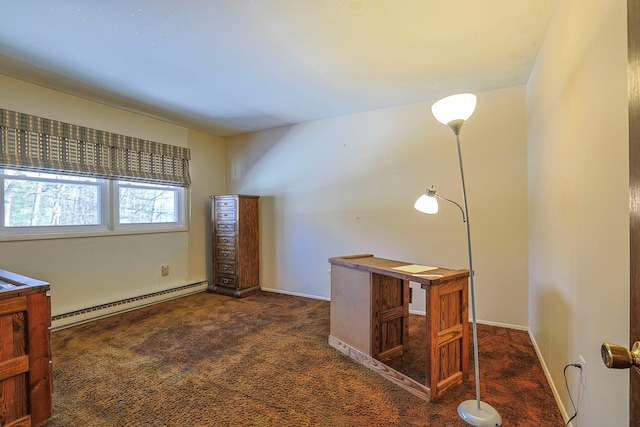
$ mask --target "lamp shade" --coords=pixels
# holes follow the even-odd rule
[[[439,122],[446,125],[455,120],[459,120],[466,121],[473,113],[475,109],[477,100],[476,95],[468,93],[453,95],[441,99],[432,105],[432,113]]]
[[[434,214],[438,213],[438,203],[435,195],[431,196],[426,194],[422,194],[416,201],[414,205],[415,209],[421,212],[429,214]]]

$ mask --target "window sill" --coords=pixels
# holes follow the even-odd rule
[[[42,233],[38,234],[10,234],[0,235],[0,242],[21,241],[43,240],[62,239],[93,238],[91,237],[112,237],[126,235],[169,233],[178,233],[182,232],[186,233],[190,230],[186,227],[168,227],[166,228],[133,229],[124,229],[97,231],[81,232]]]

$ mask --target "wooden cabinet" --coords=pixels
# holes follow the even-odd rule
[[[52,390],[50,328],[51,320],[50,311],[49,284],[4,270],[0,270],[0,426],[25,427],[38,425],[50,418],[52,413]]]
[[[370,278],[371,282],[371,290],[372,306],[371,310],[372,320],[371,335],[371,354],[375,359],[385,362],[401,355],[408,350],[409,288],[409,281],[383,275],[372,273]]]
[[[341,264],[343,257],[331,258],[331,289],[330,332],[332,336],[353,347],[364,354],[382,362],[385,362],[403,354],[408,349],[409,291],[409,280],[353,267],[345,262]],[[368,259],[379,260],[369,255]]]
[[[426,341],[428,354],[426,361],[427,383],[431,390],[432,398],[437,398],[450,387],[461,383],[467,379],[469,368],[468,283],[468,272],[463,276],[454,276],[431,280],[421,283],[421,287],[426,290],[426,309],[428,320],[426,324]]]
[[[212,226],[213,282],[208,289],[212,292],[239,297],[243,297],[259,291],[259,210],[258,206],[259,196],[241,195],[217,195],[212,197]]]

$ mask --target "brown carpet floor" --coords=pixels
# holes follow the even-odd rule
[[[329,329],[329,302],[264,292],[241,300],[208,293],[200,293],[52,333],[53,371],[53,417],[45,427],[108,426],[467,426],[455,413],[459,403],[476,395],[472,375],[468,384],[454,387],[439,402],[425,402],[343,355],[327,344]],[[526,332],[479,325],[482,397],[499,411],[506,426],[564,426],[563,420]],[[411,318],[412,332],[419,333],[419,323]],[[420,371],[407,360],[402,369]]]

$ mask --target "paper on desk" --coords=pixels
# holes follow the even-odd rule
[[[397,267],[393,267],[392,269],[411,273],[419,273],[437,269],[439,267],[426,266],[413,264],[411,265],[406,265]]]

